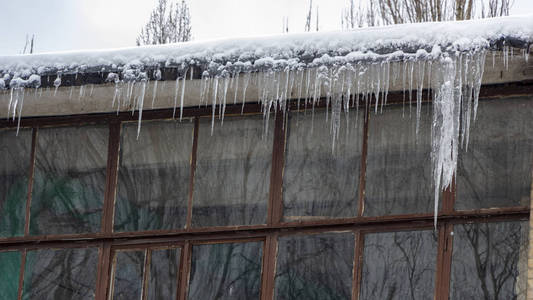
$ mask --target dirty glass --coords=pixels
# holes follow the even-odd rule
[[[194,194],[192,224],[197,227],[208,226],[266,224],[268,194],[271,172],[273,129],[273,123],[271,118],[268,127],[268,131],[265,130],[265,121],[261,115],[253,117],[226,117],[222,123],[218,119],[212,124],[211,118],[202,118],[199,127],[197,162],[194,183]],[[215,127],[211,134],[211,125]]]
[[[194,124],[187,120],[182,122],[172,121],[143,122],[139,136],[137,139],[137,123],[128,123],[123,126],[120,151],[120,161],[118,177],[114,227],[115,231],[132,231],[174,229],[183,228],[186,222],[187,210],[187,202],[189,194],[190,163]]]
[[[0,130],[0,238],[7,237],[21,236],[24,232],[25,214],[26,203],[28,195],[27,191],[28,187],[28,177],[30,164],[32,133],[31,129],[21,129],[17,137],[15,128],[12,130]]]
[[[531,98],[511,98],[486,101],[480,101],[476,119],[471,126],[468,148],[463,148],[459,154],[457,178],[457,189],[456,208],[461,210],[513,206],[528,206],[530,202],[532,164],[533,166],[533,102]]]
[[[95,299],[95,294],[98,259],[98,249],[94,248],[75,248],[59,250],[49,249],[27,251],[24,278],[23,295],[22,299],[27,300],[39,299],[40,300],[76,300]]]
[[[360,299],[433,299],[437,253],[437,235],[432,231],[412,231],[408,232],[397,232],[365,234]]]
[[[454,233],[451,276],[450,299],[526,299],[527,281],[527,264],[528,233],[529,227],[527,221],[517,221],[515,222],[489,223],[459,224],[454,226]]]
[[[170,299],[176,299],[177,292],[178,276],[180,261],[181,248],[176,248],[174,249],[164,249],[151,251],[150,270],[149,275],[147,299],[149,300]]]
[[[291,300],[300,299],[304,300],[351,299],[352,289],[353,258],[355,242],[353,233],[329,233],[325,234],[279,237],[275,283],[275,298]]]
[[[115,259],[112,295],[114,300],[126,300],[141,299],[143,284],[142,285],[144,271],[145,251],[118,251],[115,255]]]
[[[17,299],[18,295],[19,277],[20,271],[21,257],[21,253],[17,251],[11,251],[9,252],[0,252],[0,299],[11,300]]]
[[[220,244],[198,245],[193,246],[190,275],[188,299],[227,299],[244,300],[259,299],[260,295],[261,279],[262,251],[263,242],[248,242],[244,243],[226,243]]]
[[[285,163],[283,178],[283,212],[285,221],[296,221],[320,218],[335,218],[356,216],[358,208],[358,197],[364,116],[362,112],[358,114],[354,111],[350,113],[348,120],[344,114],[341,117],[338,137],[334,143],[333,139],[331,117],[327,117],[325,111],[318,111],[314,113],[309,112],[292,113],[288,124],[286,144]]]
[[[30,235],[73,234],[100,232],[102,210],[106,181],[106,173],[108,134],[108,126],[82,126],[78,127],[44,128],[38,130],[37,137],[34,179],[31,206]]]
[[[364,207],[364,216],[373,216],[418,213],[428,213],[433,211],[434,203],[434,196],[431,163],[431,131],[432,109],[431,105],[422,105],[418,136],[416,132],[416,108],[397,106],[385,108],[383,113],[370,114],[368,138],[368,151],[366,173],[366,185]]]

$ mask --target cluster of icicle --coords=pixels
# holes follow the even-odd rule
[[[271,111],[280,109],[285,114],[291,100],[305,103],[305,107],[313,107],[325,97],[331,115],[329,119],[334,146],[339,133],[341,114],[354,107],[358,110],[360,103],[372,107],[376,114],[386,105],[389,88],[402,82],[405,102],[416,102],[416,133],[418,133],[422,101],[422,90],[429,90],[433,104],[432,143],[432,157],[435,198],[435,226],[440,192],[450,186],[456,172],[458,151],[459,147],[467,147],[470,123],[476,118],[479,92],[485,64],[486,50],[478,49],[467,52],[443,52],[436,46],[429,52],[422,50],[408,54],[399,51],[388,55],[367,55],[355,54],[339,57],[325,55],[306,64],[297,60],[276,60],[267,58],[251,62],[241,62],[210,65],[201,75],[200,105],[212,105],[212,123],[214,124],[217,111],[222,122],[227,104],[242,101],[242,108],[248,95],[248,87],[252,84],[256,87],[264,115],[267,122]],[[142,114],[149,78],[153,78],[152,108],[157,97],[158,83],[161,79],[161,70],[124,69],[119,72],[108,74],[107,81],[115,83],[115,91],[111,105],[119,112],[124,106],[138,112],[138,136],[141,129]],[[18,112],[20,118],[24,96],[24,87],[39,87],[41,78],[33,75],[27,80],[4,78],[0,83],[0,88],[6,88],[7,79],[11,92],[8,113],[14,120]],[[193,73],[187,70],[192,66],[182,65],[174,86],[174,117],[182,118],[187,74],[193,79]],[[504,49],[503,63],[506,67],[513,50]],[[54,83],[56,90],[61,84],[61,76],[59,73]],[[416,99],[412,99],[412,93],[416,89]],[[80,87],[80,99],[84,90]],[[529,53],[523,53],[526,60]]]

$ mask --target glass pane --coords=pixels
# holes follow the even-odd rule
[[[365,234],[362,277],[361,284],[360,299],[433,299],[437,253],[437,235],[432,231],[413,231],[409,232],[398,232]]]
[[[364,211],[364,216],[373,216],[432,212],[434,205],[434,195],[430,153],[431,153],[431,134],[432,114],[430,105],[422,105],[418,136],[416,132],[416,117],[415,106],[409,113],[409,107],[397,107],[386,108],[385,113],[371,114],[369,123],[367,169]]]
[[[141,129],[139,138],[137,140],[137,123],[129,123],[124,125],[122,135],[121,148],[114,226],[115,231],[133,231],[183,228],[186,222],[190,172],[190,164],[194,123],[189,122],[167,121],[160,122],[144,122]]]
[[[353,233],[329,233],[325,234],[282,237],[279,239],[275,285],[275,299],[317,299],[351,299],[352,289],[353,258],[355,242]]]
[[[517,98],[511,99],[488,101],[480,101],[476,120],[472,125],[468,150],[464,149],[459,153],[456,208],[460,210],[512,206],[528,206],[530,201],[533,143],[533,103],[532,99]]]
[[[113,282],[113,299],[122,300],[134,300],[141,299],[143,286],[142,285],[144,271],[145,251],[118,251],[115,255],[114,277]]]
[[[454,226],[454,234],[451,276],[450,299],[526,299],[527,281],[527,268],[528,222],[521,222],[487,223],[462,224]]]
[[[358,196],[362,142],[362,137],[364,117],[362,112],[357,115],[354,111],[346,121],[344,115],[340,121],[339,136],[334,145],[331,127],[331,120],[326,118],[326,113],[321,111],[314,114],[310,113],[291,114],[287,133],[283,187],[283,212],[285,221],[297,221],[301,220],[328,217],[332,218],[356,216],[358,211]]]
[[[270,121],[268,135],[264,130],[265,124],[262,116],[240,118],[225,118],[223,125],[219,120],[215,121],[213,134],[211,136],[211,118],[201,119],[200,124],[198,143],[197,162],[194,187],[193,226],[215,226],[261,224],[266,223],[267,206],[271,169],[273,127]]]
[[[21,253],[13,251],[14,252],[0,252],[0,299],[9,300],[16,300],[18,296],[19,277],[20,271],[21,257]]]
[[[98,261],[98,249],[94,248],[85,248],[83,249],[66,249],[60,250],[46,249],[42,250],[28,251],[26,258],[24,280],[23,299],[31,300],[35,299],[44,300],[55,300],[59,299],[64,300],[94,299],[95,295],[97,269]]]
[[[263,242],[250,242],[246,243],[231,243],[204,245],[193,245],[188,299],[255,299],[259,299],[261,282],[262,248]]]
[[[17,137],[16,130],[0,130],[0,237],[11,237],[23,235],[24,231],[26,201],[28,196],[28,177],[31,155],[32,132],[31,129],[21,129]]]
[[[178,275],[180,263],[180,257],[181,249],[177,248],[175,249],[153,250],[151,253],[151,259],[149,277],[148,295],[147,299],[151,300],[168,299],[177,299],[176,297],[177,293]]]
[[[37,235],[90,233],[100,231],[102,210],[106,181],[106,173],[108,130],[107,126],[86,126],[80,127],[44,128],[39,130],[37,136],[35,171],[31,205],[30,234]]]

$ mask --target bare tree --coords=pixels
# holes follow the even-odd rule
[[[356,16],[366,16],[358,24],[358,26],[371,26],[395,24],[439,21],[464,20],[489,17],[504,16],[509,14],[509,10],[512,5],[513,0],[381,0],[359,0],[359,5],[356,13],[355,10],[354,0],[350,0],[342,16],[343,20],[344,28],[354,28],[354,21],[356,21]]]
[[[147,45],[162,44],[188,41],[192,39],[192,31],[190,11],[187,3],[183,0],[179,3],[175,3],[171,1],[169,6],[168,0],[159,0],[158,4],[153,10],[147,23],[138,36],[136,42],[137,45]]]
[[[289,31],[289,27],[288,22],[289,24],[289,18],[290,17],[286,16],[284,18],[283,16],[282,32],[284,33],[288,33]]]
[[[27,52],[27,50],[29,50],[29,54],[33,54],[34,50],[34,45],[35,35],[33,34],[30,40],[28,35],[26,35],[26,38],[25,45],[23,49],[22,54],[26,54]],[[29,45],[29,49],[28,48]]]
[[[311,31],[311,27],[312,9],[312,0],[309,0],[309,9],[306,18],[305,31],[307,32]]]
[[[359,3],[358,7],[356,7],[354,0],[350,0],[348,5],[342,12],[341,17],[341,21],[342,29],[352,29],[364,26],[365,19],[365,15],[361,5],[362,1],[358,1]]]

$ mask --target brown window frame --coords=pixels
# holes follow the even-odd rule
[[[172,246],[181,247],[180,269],[178,273],[178,300],[187,300],[187,294],[192,246],[196,244],[255,241],[263,241],[261,289],[261,300],[273,299],[278,236],[296,234],[309,234],[332,231],[352,231],[355,235],[356,246],[354,251],[352,299],[359,299],[364,239],[365,233],[433,229],[433,213],[367,217],[362,215],[365,182],[368,130],[371,111],[367,106],[364,121],[361,165],[358,216],[349,218],[282,222],[283,208],[283,172],[285,153],[287,115],[276,113],[275,120],[272,160],[266,224],[254,225],[191,228],[192,198],[198,141],[199,117],[211,116],[211,108],[184,108],[183,117],[195,119],[192,150],[186,228],[171,230],[156,230],[137,232],[113,232],[114,205],[117,182],[121,126],[123,122],[135,121],[137,117],[127,112],[67,116],[22,118],[21,127],[32,128],[32,142],[29,187],[26,205],[24,235],[20,237],[0,238],[0,251],[20,251],[22,256],[19,283],[18,299],[22,299],[22,292],[26,254],[29,250],[47,248],[97,247],[99,251],[96,290],[96,299],[110,299],[114,253],[118,249],[149,249]],[[101,232],[86,234],[29,236],[29,224],[36,141],[39,128],[55,126],[84,125],[89,124],[108,124],[109,134],[105,197],[103,206]],[[455,185],[442,193],[442,207],[437,216],[438,243],[436,263],[435,299],[448,299],[453,243],[453,224],[518,220],[529,220],[531,207],[524,206],[458,211],[454,209],[456,190]],[[499,97],[533,95],[533,85],[528,85],[487,87],[481,90],[481,97],[486,99]],[[172,109],[143,111],[143,120],[157,120],[172,119]],[[263,113],[260,104],[246,104],[242,113],[247,116]],[[226,107],[226,117],[241,115],[241,104]],[[390,93],[389,104],[402,103],[402,93]],[[0,129],[17,127],[16,123],[0,119]],[[297,107],[296,101],[292,101],[289,108],[294,111],[303,109],[304,103]]]

